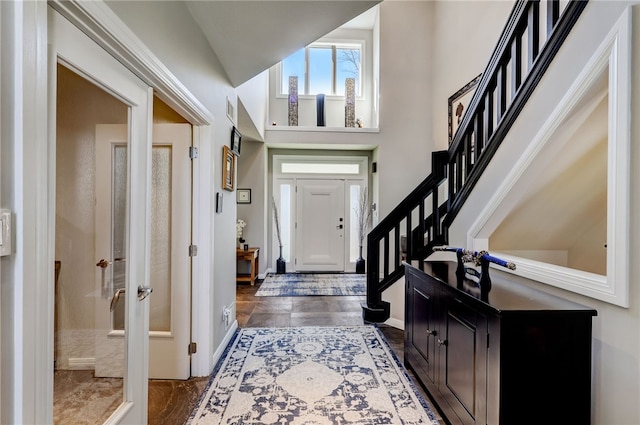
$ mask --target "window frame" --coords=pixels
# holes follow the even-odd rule
[[[308,45],[304,47],[305,53],[305,87],[299,88],[298,93],[298,98],[310,99],[315,98],[317,94],[309,94],[309,88],[310,84],[309,75],[309,50],[313,48],[331,48],[332,52],[332,93],[324,95],[329,98],[343,99],[345,94],[336,94],[336,83],[337,69],[336,54],[338,49],[351,47],[360,49],[360,59],[358,92],[356,92],[356,99],[361,100],[365,99],[364,92],[364,81],[367,74],[365,69],[366,65],[366,40],[362,39],[323,39]],[[283,77],[282,66],[284,59],[276,65],[276,87],[277,91],[276,98],[284,98],[288,97],[288,85],[283,84]],[[300,49],[290,55],[297,53]]]

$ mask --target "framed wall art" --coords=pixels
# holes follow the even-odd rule
[[[473,96],[474,90],[481,78],[481,74],[480,74],[461,88],[448,98],[448,142],[450,145],[467,109]]]
[[[240,154],[241,140],[242,136],[240,132],[237,130],[235,126],[234,126],[232,130],[230,144],[230,150],[235,154],[239,156]]]
[[[237,191],[237,204],[250,204],[251,202],[251,189],[242,189],[238,188]]]
[[[235,165],[236,157],[226,145],[223,146],[222,165],[222,189],[229,191],[234,191],[235,185]]]

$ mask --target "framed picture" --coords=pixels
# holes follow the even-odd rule
[[[462,120],[465,112],[471,101],[475,88],[479,82],[482,74],[480,74],[447,99],[448,101],[448,141],[450,145]]]
[[[241,140],[242,137],[240,132],[237,130],[235,126],[234,125],[231,135],[230,148],[233,153],[239,156],[240,156],[240,152]]]
[[[237,189],[237,203],[240,204],[250,204],[251,202],[251,189],[239,189],[241,188]]]
[[[229,191],[234,191],[235,185],[235,163],[236,157],[227,146],[223,146],[222,171],[222,189]]]

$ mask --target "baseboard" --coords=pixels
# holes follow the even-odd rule
[[[95,358],[68,358],[68,370],[95,370]]]
[[[402,330],[404,330],[405,326],[404,325],[404,321],[400,320],[401,319],[389,318],[388,320],[384,322],[384,324]]]
[[[230,326],[224,338],[216,350],[213,355],[213,361],[212,363],[215,367],[220,359],[224,353],[227,347],[233,336],[238,328],[238,323],[236,319]]]
[[[264,273],[260,274],[258,274],[258,279],[260,279],[262,280],[266,278],[268,274],[272,273],[272,269],[271,268],[267,268]]]

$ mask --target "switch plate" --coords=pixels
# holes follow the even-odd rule
[[[7,209],[0,209],[0,256],[7,256],[12,254],[12,215],[11,210]]]

